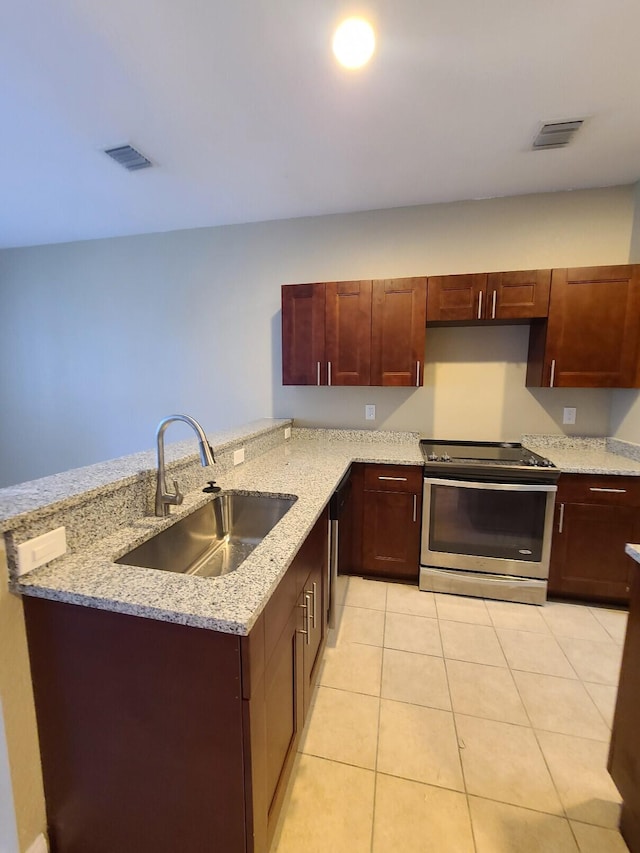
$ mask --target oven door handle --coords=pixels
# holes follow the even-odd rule
[[[557,492],[557,486],[549,484],[534,484],[471,481],[462,481],[453,479],[439,478],[432,478],[424,477],[424,483],[425,487],[428,485],[438,485],[463,488],[523,492]]]

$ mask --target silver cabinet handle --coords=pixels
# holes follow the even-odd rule
[[[550,382],[550,386],[548,387],[554,387],[555,373],[556,361],[554,358],[551,363]]]
[[[492,308],[492,319],[495,319],[496,315],[496,311],[497,291],[495,290],[493,291]]]
[[[321,383],[320,378],[321,380],[321,363],[319,360],[317,363],[317,384],[319,387]]]
[[[564,513],[565,508],[565,504],[561,502],[560,507],[560,511],[558,528],[558,532],[560,535],[563,531]]]
[[[416,387],[420,387],[420,361],[416,361]]]
[[[317,582],[312,582],[312,590],[305,590],[305,596],[309,596],[312,598],[313,604],[311,619],[312,625],[315,629],[316,625],[316,619],[317,613],[316,609],[317,587]]]
[[[331,362],[327,362],[328,376],[328,383],[327,381],[328,386],[331,386],[332,382],[332,366]]]
[[[481,290],[478,295],[478,307],[477,318],[480,319],[482,318],[482,309],[483,293]]]
[[[378,476],[378,480],[388,481],[407,482],[407,478],[405,477],[382,476]]]
[[[594,487],[590,487],[590,492],[599,492],[612,493],[625,494],[627,490],[626,489],[608,488]]]
[[[415,523],[417,520],[417,497],[415,493],[413,496],[413,522]]]
[[[310,612],[309,605],[310,595],[306,592],[304,596],[305,603],[297,605],[305,610],[304,617],[306,629],[298,629],[299,633],[305,635],[305,644],[310,645]]]

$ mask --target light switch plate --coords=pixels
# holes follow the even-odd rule
[[[365,420],[375,420],[376,412],[376,406],[373,404],[366,404],[365,407]]]
[[[65,528],[63,526],[29,540],[17,546],[18,577],[49,562],[65,553],[67,548]]]
[[[233,456],[233,462],[234,466],[243,463],[245,459],[245,451],[244,447],[234,451]]]
[[[576,423],[576,407],[564,407],[563,412],[563,424],[572,425]]]

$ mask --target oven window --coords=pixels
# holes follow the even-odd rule
[[[431,484],[429,546],[431,551],[536,562],[541,561],[542,553],[547,493],[503,490],[499,486],[490,489]]]

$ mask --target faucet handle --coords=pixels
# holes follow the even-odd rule
[[[182,504],[184,497],[182,493],[180,492],[177,480],[173,480],[174,493],[171,497],[172,499],[171,504],[178,505]]]

